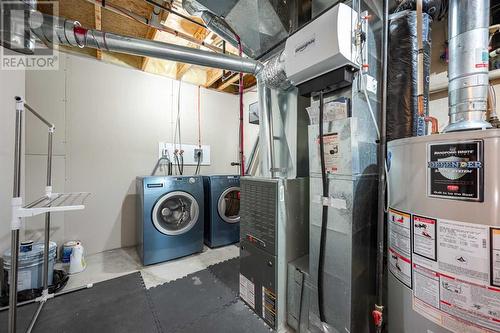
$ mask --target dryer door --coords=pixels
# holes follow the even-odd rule
[[[168,235],[178,235],[188,232],[196,223],[199,216],[199,206],[195,198],[187,192],[179,191],[175,191],[166,194],[159,199],[155,205],[152,212],[152,218],[154,226],[162,233]]]
[[[230,223],[238,223],[240,220],[240,187],[230,187],[223,192],[220,196],[218,202],[218,211],[219,215],[225,222]]]

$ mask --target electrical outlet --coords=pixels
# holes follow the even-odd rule
[[[200,164],[203,160],[203,149],[196,148],[198,149],[194,149],[194,161],[197,162],[198,162],[198,159],[200,159]]]

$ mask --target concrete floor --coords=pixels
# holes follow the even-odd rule
[[[100,282],[138,271],[140,271],[147,289],[181,278],[187,275],[204,269],[211,265],[239,256],[239,248],[233,244],[222,248],[212,249],[205,247],[203,252],[167,262],[149,266],[142,266],[135,247],[117,249],[91,255],[85,258],[87,265],[86,269],[82,272],[70,276],[66,289],[83,286],[87,284]]]

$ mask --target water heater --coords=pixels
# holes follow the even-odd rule
[[[500,332],[500,159],[500,130],[494,129],[450,133],[396,140],[388,143],[389,207],[387,218],[388,240],[388,293],[389,331],[411,333]]]

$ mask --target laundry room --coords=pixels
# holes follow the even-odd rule
[[[500,227],[498,220],[500,107],[495,98],[500,91],[500,4],[493,0],[219,0],[0,0],[0,332],[88,332],[223,333],[227,332],[480,333],[500,332]]]

